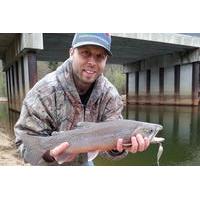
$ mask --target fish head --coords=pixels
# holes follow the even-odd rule
[[[145,124],[145,126],[143,126],[140,128],[142,132],[142,134],[145,138],[146,137],[151,141],[156,135],[159,131],[163,129],[163,126],[158,124],[154,124],[148,123],[149,124]]]

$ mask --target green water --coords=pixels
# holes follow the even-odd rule
[[[200,108],[196,107],[170,106],[161,106],[139,105],[133,105],[124,108],[123,114],[124,118],[162,124],[164,128],[158,135],[166,139],[163,144],[164,150],[163,154],[160,160],[160,165],[166,166],[183,165],[189,165],[191,166],[200,165],[200,123],[198,123],[200,119]],[[129,153],[127,157],[119,161],[112,161],[98,157],[94,161],[95,165],[104,166],[152,166],[156,165],[156,154],[157,156],[158,145],[152,144],[147,151],[134,154]],[[0,103],[0,128],[3,127],[10,136],[13,137],[13,134],[9,128],[8,116],[10,115],[11,119],[13,119],[13,123],[10,123],[11,125],[15,123],[17,115],[9,114],[8,113],[7,103]]]
[[[166,106],[160,106],[138,105],[133,105],[125,108],[123,114],[124,118],[162,124],[165,128],[157,135],[165,138],[166,140],[163,145],[164,149],[163,155],[160,160],[160,165],[166,166],[183,165],[200,165],[200,124],[198,123],[200,119],[200,111],[198,107]],[[156,165],[156,158],[158,147],[158,145],[152,144],[147,151],[134,154],[129,153],[127,157],[119,161],[111,161],[103,159],[99,157],[95,159],[95,165],[137,166],[152,166]]]

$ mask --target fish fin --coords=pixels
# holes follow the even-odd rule
[[[97,123],[95,122],[78,122],[76,126],[76,128],[87,128],[91,127],[95,124]]]
[[[99,152],[98,150],[96,151],[88,152],[88,161],[92,161],[93,160],[98,156]]]

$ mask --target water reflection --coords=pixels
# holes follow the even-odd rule
[[[166,140],[163,145],[164,151],[160,161],[160,165],[200,165],[200,132],[199,134],[200,126],[198,122],[200,113],[200,112],[198,107],[168,106],[161,106],[139,105],[133,105],[125,108],[123,114],[124,118],[161,124],[164,126],[164,130],[159,133],[159,136],[166,138]],[[108,161],[98,158],[94,161],[98,165],[146,165],[150,166],[152,165],[156,165],[156,157],[158,146],[156,145],[151,145],[147,151],[145,152],[135,154],[131,154],[126,158],[120,161]]]
[[[0,130],[4,131],[5,132],[9,132],[9,127],[8,112],[8,106],[7,102],[0,102]]]

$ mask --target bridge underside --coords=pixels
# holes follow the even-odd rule
[[[112,34],[112,49],[113,55],[108,61],[109,63],[116,64],[120,64],[124,65],[125,64],[135,62],[147,58],[160,55],[164,55],[173,53],[178,52],[185,52],[196,49],[196,48],[200,47],[200,39],[193,38],[189,36],[185,36],[178,34],[118,34]],[[44,48],[42,51],[38,51],[37,55],[37,59],[43,61],[64,61],[68,57],[69,53],[69,49],[71,46],[72,39],[74,34],[70,34],[44,33],[43,36],[44,44]]]

